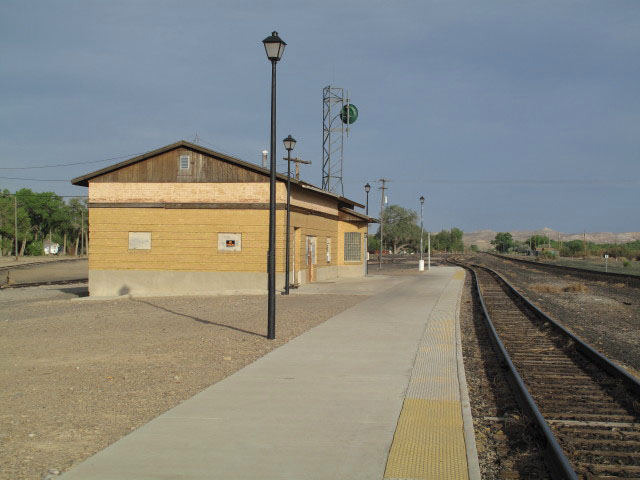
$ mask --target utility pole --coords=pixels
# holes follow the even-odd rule
[[[290,162],[294,162],[295,164],[295,175],[297,180],[301,179],[300,178],[300,169],[299,164],[304,164],[308,165],[313,163],[310,161],[303,160],[298,158],[294,158],[288,159],[287,157],[283,157],[283,160],[286,160]]]
[[[18,261],[18,237],[17,216],[17,194],[14,194],[14,240],[15,256],[15,260]]]
[[[80,255],[82,258],[82,255],[84,247],[84,212],[85,211],[81,210],[81,234],[80,251]]]
[[[383,185],[379,188],[381,191],[381,200],[380,223],[380,240],[379,263],[379,270],[381,269],[382,263],[383,239],[383,218],[385,198],[385,190],[389,188],[385,184],[391,180],[383,178],[378,180]]]

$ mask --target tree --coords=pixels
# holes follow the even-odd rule
[[[15,256],[15,218],[17,213],[17,221],[18,233],[17,237],[19,244],[19,254],[22,255],[26,246],[26,242],[32,240],[31,229],[31,222],[27,211],[24,206],[18,203],[17,212],[14,210],[14,197],[8,190],[4,190],[0,195],[0,249],[2,255],[9,255],[12,251]]]
[[[496,246],[496,249],[500,252],[504,253],[506,252],[515,245],[512,235],[508,232],[500,232],[496,234],[495,239],[491,241],[491,244]]]
[[[454,227],[450,230],[442,230],[432,237],[432,246],[434,250],[453,252],[460,252],[464,251],[464,247],[462,239],[463,235],[463,231],[456,227]]]
[[[379,251],[380,247],[380,244],[379,235],[369,235],[368,238],[368,246],[367,248],[369,252],[372,252]]]
[[[416,212],[404,208],[398,205],[391,205],[383,211],[382,220],[384,223],[384,242],[390,243],[393,248],[393,253],[396,254],[401,248],[419,243],[420,233],[420,227],[416,224],[418,217]]]

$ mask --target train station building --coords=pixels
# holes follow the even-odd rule
[[[189,295],[261,293],[266,291],[269,217],[269,170],[186,141],[181,141],[71,180],[73,185],[89,187],[89,291],[91,296],[136,295]],[[365,240],[368,224],[377,220],[354,210],[363,205],[296,179],[291,178],[291,250],[290,261],[291,283],[302,283],[365,275]],[[276,184],[276,287],[284,288],[286,228],[286,175],[278,174]]]

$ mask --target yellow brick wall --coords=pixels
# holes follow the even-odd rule
[[[89,212],[90,243],[89,268],[93,270],[118,269],[149,270],[225,271],[266,272],[266,257],[268,246],[268,210],[182,209],[136,208],[91,208]],[[285,212],[279,209],[276,213],[276,268],[278,272],[284,271],[284,259],[285,245],[284,232]],[[242,233],[242,252],[217,252],[218,233]],[[130,231],[151,232],[153,247],[149,250],[128,250],[128,235]]]
[[[316,255],[317,262],[315,267],[335,266],[337,258],[336,256],[338,251],[337,242],[338,244],[337,227],[339,221],[319,216],[292,212],[291,217],[291,223],[292,227],[291,234],[292,243],[294,240],[294,227],[300,227],[300,233],[299,240],[296,245],[295,258],[296,271],[302,269],[306,269],[306,236],[315,236],[317,248]],[[326,263],[326,238],[331,238],[331,263]]]
[[[89,268],[93,270],[129,269],[138,270],[233,271],[254,272],[266,272],[266,255],[268,247],[268,210],[127,208],[91,208],[89,214],[90,236]],[[350,223],[314,215],[292,212],[291,217],[292,258],[295,252],[295,270],[306,269],[306,236],[315,236],[317,244],[317,268],[344,265],[344,232],[359,231],[363,242],[366,229]],[[276,213],[276,272],[285,272],[285,232],[286,212],[280,209]],[[242,252],[217,252],[218,233],[242,233]],[[152,250],[128,250],[129,232],[151,232]],[[331,238],[331,263],[326,262],[326,238]],[[296,243],[294,227],[300,227],[300,234]],[[347,266],[363,262],[347,262]]]
[[[91,182],[89,190],[89,201],[93,203],[229,203],[269,203],[269,183],[135,183],[117,182],[109,183]],[[286,186],[278,181],[276,185],[276,202],[286,202]]]
[[[339,246],[337,254],[338,254],[338,265],[355,265],[362,264],[364,259],[364,253],[361,253],[361,260],[358,262],[344,262],[344,233],[349,232],[358,232],[361,234],[361,238],[362,252],[365,252],[364,247],[365,235],[367,228],[366,226],[359,227],[353,223],[342,221],[338,221],[338,235],[340,240],[338,243]]]

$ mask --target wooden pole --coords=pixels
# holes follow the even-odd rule
[[[84,213],[82,209],[81,211],[81,232],[80,251],[80,256],[82,256],[84,247]]]
[[[17,216],[17,196],[18,195],[14,194],[14,237],[15,259],[17,262],[19,254],[18,249],[18,237]]]

